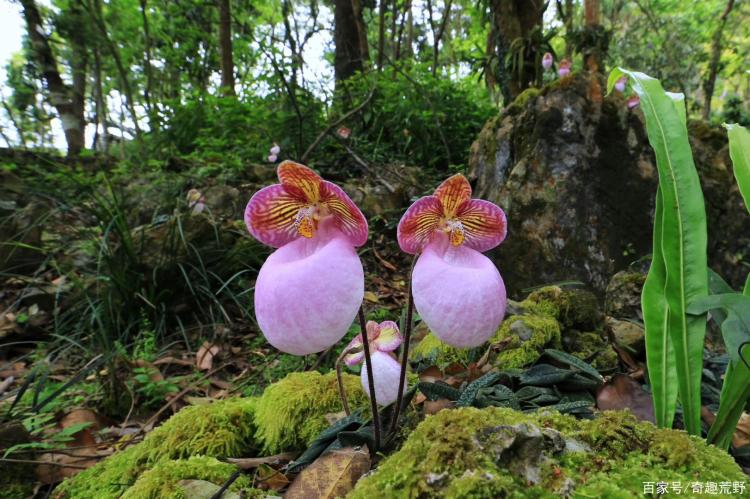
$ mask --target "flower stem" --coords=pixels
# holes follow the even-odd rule
[[[364,312],[362,307],[360,307],[358,315],[360,323],[364,352],[370,396],[372,414],[373,418],[375,449],[372,450],[373,453],[378,451],[380,447],[380,419],[377,404],[373,376],[373,371],[369,345],[369,340],[367,334],[365,317]]]
[[[337,382],[338,384],[339,395],[341,399],[344,411],[347,416],[351,415],[350,414],[350,410],[345,389],[343,382],[342,375],[342,361],[347,354],[349,354],[352,349],[345,349],[337,359],[335,365]]]
[[[412,287],[412,276],[414,268],[418,255],[415,255],[412,261],[409,273],[407,292],[407,310],[406,323],[404,329],[404,339],[402,353],[400,376],[396,403],[391,421],[389,433],[393,433],[396,429],[402,403],[406,374],[406,370],[408,363],[408,357],[413,318],[413,310],[414,306],[411,287]]]

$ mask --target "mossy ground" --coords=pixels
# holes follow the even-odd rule
[[[746,476],[728,454],[680,431],[658,429],[649,423],[637,422],[629,412],[605,412],[599,418],[589,421],[549,412],[526,414],[508,409],[495,407],[484,409],[466,408],[444,411],[429,417],[418,426],[400,450],[387,458],[374,473],[360,480],[350,497],[354,499],[376,497],[467,497],[480,498],[509,497],[513,498],[556,497],[642,497],[644,481],[680,481],[684,484],[694,481],[746,481]],[[546,453],[538,462],[539,479],[530,484],[521,474],[508,470],[514,463],[505,461],[494,452],[493,444],[486,438],[487,432],[503,426],[522,423],[560,432],[569,447],[575,446],[579,448]],[[682,494],[691,497],[689,492]]]
[[[499,330],[490,342],[494,344],[501,344],[502,348],[495,361],[495,365],[502,369],[520,368],[534,363],[541,355],[545,348],[560,348],[561,332],[558,322],[552,317],[545,315],[522,315],[520,316],[511,316],[505,319]],[[528,333],[528,337],[521,336]]]
[[[228,399],[211,404],[184,408],[159,427],[150,432],[142,442],[118,452],[89,469],[62,483],[55,492],[57,498],[94,499],[105,499],[125,497],[181,497],[177,482],[181,479],[200,479],[222,483],[235,468],[231,465],[218,462],[215,458],[254,456],[262,452],[272,453],[303,448],[329,425],[324,415],[342,410],[334,373],[303,372],[291,374],[266,389],[261,397]],[[352,408],[364,407],[368,403],[357,376],[345,375],[344,381]],[[206,473],[202,474],[192,471],[201,463],[205,464]],[[158,490],[160,495],[145,495],[142,491]],[[203,461],[194,461],[199,455]]]
[[[453,347],[443,342],[432,333],[429,333],[421,340],[416,345],[412,350],[410,356],[410,360],[414,362],[426,361],[429,364],[437,366],[439,369],[444,370],[449,366],[456,364],[467,366],[470,359],[470,350]]]

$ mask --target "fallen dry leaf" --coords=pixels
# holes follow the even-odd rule
[[[285,499],[306,499],[310,498],[329,499],[346,496],[348,492],[352,490],[356,482],[362,475],[370,470],[371,463],[368,448],[365,446],[360,448],[348,447],[332,451],[320,457],[309,466],[302,471],[292,483],[285,495]]]
[[[255,485],[260,488],[270,490],[278,491],[288,486],[290,481],[285,474],[278,470],[267,464],[261,464],[257,467]]]
[[[199,370],[211,370],[213,366],[213,359],[220,351],[219,346],[205,341],[196,354],[196,365]]]
[[[750,414],[746,412],[743,412],[737,425],[735,432],[733,436],[733,446],[737,448],[745,446],[750,445]]]
[[[655,422],[654,410],[651,395],[644,390],[639,383],[634,380],[629,376],[622,374],[617,374],[600,388],[597,394],[597,407],[601,410],[615,410],[630,409],[638,419],[646,421]]]
[[[364,294],[364,299],[369,302],[373,303],[377,303],[379,302],[379,298],[378,297],[374,292],[370,291],[366,291]]]
[[[450,408],[454,406],[455,402],[451,401],[447,399],[439,399],[434,401],[426,400],[423,405],[425,414],[432,415],[437,413],[444,409]]]

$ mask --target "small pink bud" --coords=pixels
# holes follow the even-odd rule
[[[550,52],[546,52],[543,57],[542,60],[542,65],[545,70],[549,70],[552,66],[554,59],[551,53]]]
[[[624,92],[628,80],[628,76],[622,76],[622,77],[618,79],[614,86],[615,89],[620,92]]]
[[[570,74],[571,70],[571,64],[569,60],[567,59],[563,59],[562,61],[561,59],[558,69],[558,73],[559,77],[564,77]]]
[[[267,159],[269,163],[274,163],[278,160],[277,155],[273,154],[270,154]]]
[[[350,137],[351,133],[351,129],[347,127],[341,126],[343,127],[338,128],[337,132],[338,136],[342,138],[343,139],[347,139]]]
[[[629,97],[627,101],[627,105],[629,109],[632,109],[638,106],[640,102],[640,98],[637,94],[633,94],[633,95]]]
[[[270,149],[270,154],[277,157],[280,152],[280,147],[277,145],[279,144],[274,143],[274,144]]]

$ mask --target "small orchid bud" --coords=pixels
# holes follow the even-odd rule
[[[270,154],[276,156],[280,153],[280,146],[276,143],[274,141],[274,145],[270,148]]]
[[[273,154],[270,154],[267,158],[268,162],[270,163],[274,163],[278,160],[277,155]]]
[[[350,137],[351,133],[351,129],[343,126],[337,129],[337,135],[343,139],[347,139]]]
[[[373,382],[375,386],[375,397],[379,406],[387,406],[395,402],[398,397],[398,389],[400,378],[401,364],[389,353],[378,351],[371,352],[371,361],[373,369]],[[361,372],[361,381],[363,389],[368,396],[370,393],[368,379],[367,365],[364,363]],[[405,382],[403,394],[407,392],[407,387]]]
[[[624,92],[625,89],[627,84],[628,78],[627,76],[622,76],[622,77],[618,79],[614,86],[615,89],[620,92]]]
[[[638,95],[637,94],[633,94],[633,95],[629,97],[627,101],[627,105],[629,109],[632,109],[636,107],[640,104],[640,99]]]
[[[193,214],[198,214],[204,211],[205,207],[205,197],[196,189],[190,189],[187,194],[186,198],[188,206]]]
[[[571,70],[571,62],[567,59],[563,59],[562,61],[561,59],[558,69],[558,73],[559,77],[564,77],[570,74]]]
[[[543,57],[542,60],[542,65],[544,69],[544,70],[548,70],[552,67],[554,60],[553,56],[550,52],[546,52]]]

